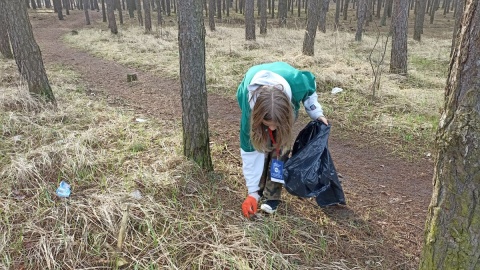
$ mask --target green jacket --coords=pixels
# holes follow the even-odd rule
[[[254,66],[249,69],[245,75],[237,90],[237,100],[242,112],[241,116],[240,131],[240,145],[242,150],[246,152],[251,152],[255,150],[252,145],[250,139],[250,122],[251,106],[249,102],[249,88],[248,86],[252,84],[252,79],[256,73],[263,70],[267,70],[277,74],[284,78],[290,86],[291,90],[291,101],[296,115],[298,115],[298,111],[300,106],[300,102],[303,102],[307,112],[313,120],[324,114],[321,107],[317,100],[315,76],[311,72],[299,70],[284,62],[274,62]]]

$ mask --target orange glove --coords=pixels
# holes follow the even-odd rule
[[[254,215],[257,211],[257,199],[253,196],[249,195],[244,201],[242,205],[242,211],[244,216],[248,218],[249,218]]]

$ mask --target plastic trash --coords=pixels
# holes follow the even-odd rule
[[[142,195],[140,191],[138,190],[134,190],[134,191],[130,193],[130,197],[134,199],[138,200],[142,199]]]
[[[346,204],[343,190],[339,181],[337,173],[334,164],[327,147],[330,127],[324,124],[320,121],[310,121],[305,128],[301,130],[296,139],[292,151],[292,156],[284,165],[284,173],[285,187],[288,192],[293,195],[306,198],[312,197],[316,197],[316,201],[319,206],[323,207],[336,204]]]
[[[343,89],[338,87],[334,87],[331,92],[333,94],[337,94],[343,91]]]
[[[56,194],[57,196],[62,198],[66,198],[70,196],[71,190],[70,191],[70,186],[67,182],[63,181],[61,181],[58,188],[57,187]]]

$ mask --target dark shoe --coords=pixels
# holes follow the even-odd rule
[[[269,214],[271,214],[275,213],[281,201],[279,200],[268,200],[264,202],[266,203],[261,204],[261,209],[265,212]]]

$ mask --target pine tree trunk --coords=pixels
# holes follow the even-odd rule
[[[143,19],[141,8],[142,8],[141,5],[141,0],[136,0],[137,15],[140,26],[144,26]]]
[[[288,12],[287,7],[287,0],[279,0],[278,3],[278,12],[279,26],[281,27],[285,27],[287,23],[287,16]],[[315,0],[317,1],[319,0]]]
[[[188,158],[193,160],[203,169],[209,171],[213,170],[213,167],[210,154],[210,146],[208,126],[208,114],[205,63],[205,33],[202,10],[202,0],[194,0],[190,1],[178,1],[178,7],[179,37],[180,73],[182,105],[183,147],[184,155]]]
[[[357,14],[357,29],[356,33],[355,38],[356,41],[360,41],[362,40],[363,30],[363,26],[365,22],[366,16],[367,3],[366,1],[368,0],[358,0]]]
[[[425,237],[419,270],[479,269],[480,263],[480,188],[480,80],[480,67],[478,57],[480,53],[480,5],[479,0],[466,0],[459,37],[450,64],[449,73],[445,90],[445,102],[436,137],[436,143],[438,151],[435,161],[435,169],[433,181],[434,187],[426,224]]]
[[[340,0],[337,0],[336,3],[335,14],[335,18],[334,29],[337,30],[339,26],[340,10],[340,5],[341,7]],[[321,0],[316,0],[319,1]]]
[[[134,11],[135,5],[133,1],[135,0],[127,0],[127,7],[129,15],[129,18],[134,18]]]
[[[157,26],[161,26],[162,24],[163,19],[162,18],[162,10],[160,2],[160,0],[156,0],[157,8]]]
[[[395,0],[395,3],[393,12],[391,29],[392,31],[392,44],[390,64],[390,72],[397,74],[407,74],[407,37],[408,15],[408,0]]]
[[[171,4],[170,0],[166,0],[166,14],[167,16],[171,16]]]
[[[219,20],[221,23],[222,17],[222,5],[221,0],[216,0],[216,3],[217,7],[216,5],[217,20]]]
[[[215,31],[215,0],[209,0],[209,6],[208,4],[209,14],[209,27],[211,31]]]
[[[88,0],[83,0],[84,2],[84,7],[83,5],[86,21],[86,25],[90,25],[90,19],[88,9]]]
[[[7,17],[5,3],[3,0],[0,0],[0,52],[5,58],[9,59],[13,59],[13,55],[10,44],[10,41],[7,29]]]
[[[266,34],[267,32],[267,1],[269,0],[259,0],[260,2],[260,34]]]
[[[377,5],[376,18],[379,19],[380,19],[381,8],[382,6],[383,1],[381,0],[377,0]]]
[[[460,29],[463,12],[464,6],[464,1],[460,0],[459,0],[457,1],[456,2],[455,24],[453,30],[452,43],[450,55],[452,55],[455,47],[456,45],[456,40],[459,33],[458,32],[459,28]]]
[[[347,20],[348,12],[348,10],[349,0],[345,0],[344,4],[343,13],[343,20]]]
[[[118,34],[118,30],[117,26],[116,21],[114,10],[115,6],[115,0],[107,0],[107,14],[109,27],[111,31],[111,33],[116,34]]]
[[[245,32],[246,40],[256,40],[255,31],[255,27],[254,8],[255,8],[254,4],[254,0],[246,0],[245,5],[245,24],[246,30]]]
[[[0,0],[4,2],[7,16],[8,31],[15,60],[20,73],[27,83],[29,91],[33,96],[41,100],[57,104],[48,79],[39,47],[35,40],[27,11],[27,7],[25,1],[11,0]]]
[[[62,0],[53,0],[53,1],[55,12],[57,12],[58,18],[60,20],[64,20],[62,4]]]
[[[118,11],[120,24],[123,25],[123,16],[122,7],[120,1],[121,0],[115,0],[115,7],[116,7]]]
[[[102,16],[103,20],[101,21],[106,22],[107,22],[106,9],[105,4],[105,0],[101,0],[102,12]]]
[[[425,14],[426,4],[427,0],[416,0],[415,9],[415,15],[414,30],[414,34],[413,36],[414,40],[419,41],[421,40],[421,34],[423,34],[423,30]]]
[[[307,25],[306,31],[304,37],[302,52],[304,55],[313,56],[314,54],[314,46],[319,16],[321,6],[320,1],[312,0],[308,2]],[[323,2],[322,5],[323,7]]]
[[[326,20],[328,9],[329,4],[330,0],[320,0],[322,4],[321,3],[319,18],[318,24],[318,28],[321,32],[326,33]]]
[[[145,30],[148,32],[150,32],[152,28],[151,19],[151,14],[150,1],[148,0],[143,0],[143,5],[145,17]]]

